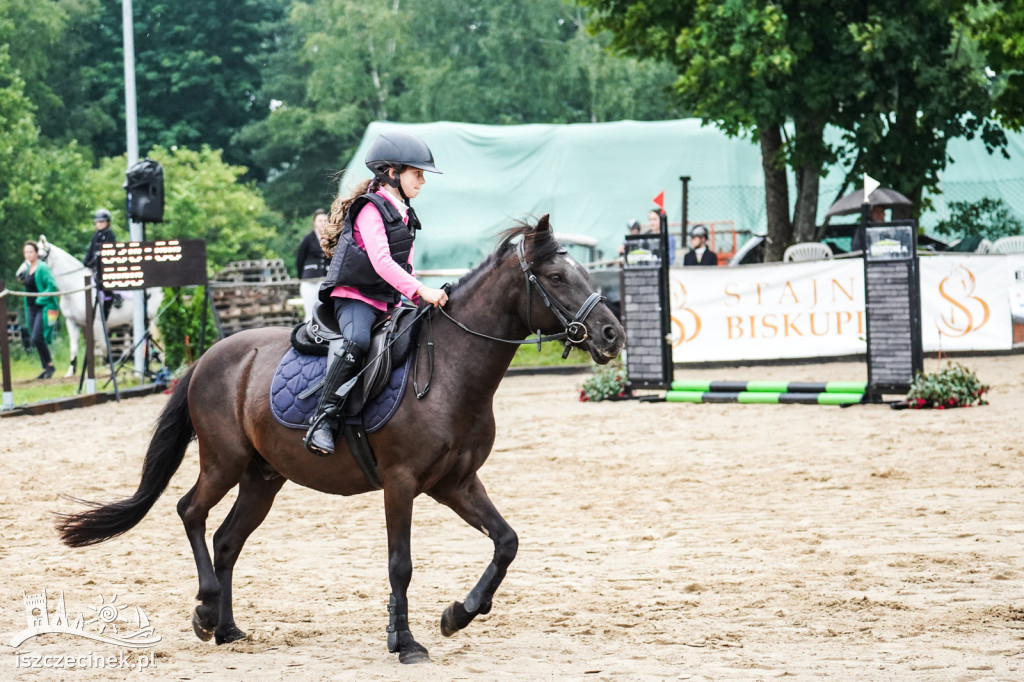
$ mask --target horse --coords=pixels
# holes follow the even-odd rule
[[[50,268],[60,291],[75,291],[82,288],[85,277],[92,272],[80,261],[62,249],[48,242],[44,235],[39,235],[39,256]],[[60,296],[60,307],[68,334],[70,347],[70,362],[65,377],[73,377],[77,368],[79,336],[86,323],[86,296],[81,293]],[[132,323],[134,318],[134,305],[130,303],[135,292],[123,292],[123,304],[118,307],[112,307],[107,321],[108,329]],[[103,333],[102,322],[97,314],[94,321],[95,354],[100,355],[106,354],[106,338]],[[155,287],[147,290],[148,310],[158,310],[163,297],[163,288]]]
[[[429,661],[428,651],[415,640],[409,628],[407,590],[411,580],[410,534],[414,499],[423,492],[450,509],[493,542],[493,558],[463,602],[455,601],[443,610],[439,626],[444,636],[451,636],[491,610],[493,598],[517,552],[518,536],[493,505],[477,472],[489,456],[496,436],[493,397],[518,347],[531,332],[564,339],[568,345],[587,349],[595,363],[606,364],[618,356],[625,343],[624,329],[590,284],[587,273],[555,240],[546,214],[533,225],[524,222],[504,232],[496,250],[452,287],[446,307],[434,311],[414,350],[419,366],[431,365],[430,390],[421,398],[408,391],[388,424],[368,436],[384,496],[390,588],[387,647],[403,664]],[[339,438],[333,455],[322,458],[305,451],[301,431],[278,424],[270,412],[270,385],[277,365],[290,347],[290,330],[270,327],[239,332],[216,343],[180,379],[160,416],[146,454],[140,485],[130,498],[79,512],[62,516],[57,525],[62,541],[73,547],[91,545],[127,532],[144,518],[179,467],[190,441],[198,440],[200,464],[198,480],[176,505],[196,561],[199,586],[192,622],[197,637],[221,644],[247,636],[235,624],[232,607],[232,570],[245,540],[264,520],[285,480],[329,494],[354,495],[375,490],[355,461],[344,439]],[[238,484],[237,500],[213,538],[213,561],[206,543],[206,521],[210,509]]]

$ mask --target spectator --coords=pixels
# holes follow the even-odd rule
[[[32,343],[38,352],[42,370],[36,379],[48,379],[54,375],[55,370],[48,344],[52,338],[52,330],[57,321],[59,313],[57,296],[30,296],[25,299],[25,316],[26,326],[30,333]],[[58,286],[48,266],[39,259],[37,242],[25,241],[23,249],[25,262],[19,269],[17,275],[28,293],[37,293],[58,292]]]
[[[641,234],[641,227],[638,219],[632,217],[627,223],[627,234],[631,236]],[[618,251],[619,256],[623,256],[625,252],[625,244],[619,246]]]
[[[307,323],[311,318],[314,308],[318,301],[318,293],[320,284],[324,281],[331,260],[325,254],[321,246],[320,241],[323,235],[323,229],[328,223],[327,213],[322,209],[317,209],[313,215],[313,229],[303,237],[298,248],[296,258],[296,267],[297,275],[300,280],[300,294],[302,298],[305,312],[304,318]]]
[[[690,231],[690,240],[691,250],[684,255],[683,266],[689,266],[694,265],[713,266],[718,264],[717,256],[711,249],[707,248],[707,244],[709,233],[706,225],[698,224]]]
[[[667,232],[667,215],[661,209],[656,208],[649,211],[647,232],[653,234],[659,234],[662,232]],[[675,244],[671,234],[667,235],[668,247],[668,266],[673,265],[675,258]]]

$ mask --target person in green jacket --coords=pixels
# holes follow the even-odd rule
[[[46,379],[54,376],[55,370],[48,344],[52,338],[52,331],[57,321],[59,313],[59,300],[57,296],[25,297],[25,313],[26,327],[30,332],[32,342],[37,349],[43,370],[37,378]],[[48,266],[39,259],[37,242],[26,240],[23,250],[25,261],[17,273],[27,292],[35,293],[58,292],[58,286]]]

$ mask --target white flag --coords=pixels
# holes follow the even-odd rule
[[[870,197],[873,193],[880,185],[880,183],[866,174],[864,174],[864,202],[870,202]]]

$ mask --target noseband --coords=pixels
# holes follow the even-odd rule
[[[607,299],[594,291],[575,314],[555,299],[539,281],[525,255],[525,239],[521,239],[516,246],[516,252],[526,283],[527,328],[533,329],[531,308],[532,298],[531,288],[536,287],[545,305],[556,317],[563,326],[565,331],[550,335],[541,335],[540,329],[536,329],[538,350],[544,342],[563,339],[566,343],[563,359],[567,357],[572,347],[581,346],[589,339],[589,332],[584,321],[598,304]],[[444,309],[440,308],[442,314],[466,332],[484,338],[499,342],[519,345],[532,344],[534,340],[512,340],[493,337],[470,329],[450,316]]]

